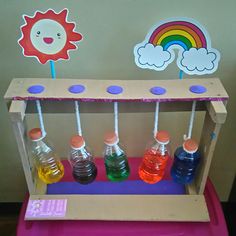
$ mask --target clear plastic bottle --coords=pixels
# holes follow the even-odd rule
[[[155,142],[150,145],[146,148],[142,162],[139,168],[139,175],[142,180],[147,183],[152,184],[159,182],[163,177],[165,173],[165,171],[168,161],[170,157],[170,149],[168,144],[170,140],[169,132],[165,131],[158,131],[156,135]]]
[[[35,128],[31,130],[30,130],[29,134],[30,140],[29,151],[33,159],[40,179],[47,184],[51,184],[59,181],[64,175],[64,167],[62,163],[60,161],[52,146],[49,144],[45,137],[42,137],[42,133],[40,128]]]
[[[184,141],[183,145],[177,148],[174,154],[174,160],[173,165],[171,169],[171,175],[174,181],[178,183],[184,184],[188,184],[192,182],[194,178],[196,171],[198,165],[200,161],[200,154],[198,150],[198,146],[197,142],[192,139],[187,139],[189,140]]]
[[[118,144],[119,140],[117,136],[114,132],[110,132],[112,133],[107,133],[104,140],[105,144],[104,156],[105,162],[106,174],[109,180],[114,181],[121,181],[127,179],[130,173],[130,170],[127,158],[125,153],[120,147]]]
[[[93,160],[93,157],[91,153],[85,145],[85,142],[82,136],[76,135],[75,135],[71,138],[70,142],[71,150],[70,148],[69,159],[70,164],[71,162],[72,169],[72,173],[75,180],[76,181],[81,184],[87,184],[91,183],[96,179],[97,173],[97,168]]]

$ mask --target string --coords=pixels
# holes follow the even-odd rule
[[[44,125],[43,117],[42,112],[41,105],[39,100],[36,100],[36,105],[38,113],[40,126],[42,134],[42,137],[45,137],[46,135],[46,133]]]
[[[77,127],[77,131],[80,136],[82,136],[82,132],[80,119],[79,106],[78,101],[75,101],[75,107],[76,119]],[[56,79],[56,74],[55,65],[54,61],[50,60],[50,66],[52,79]]]
[[[79,105],[78,101],[75,101],[75,111],[76,117],[77,127],[77,131],[80,136],[82,136],[82,132],[80,118]]]
[[[193,101],[191,114],[190,119],[188,130],[188,135],[186,135],[188,136],[184,135],[184,140],[189,139],[191,138],[192,134],[194,120],[196,107],[196,101]],[[184,73],[181,69],[179,72],[179,79],[181,80],[183,79],[183,75]]]
[[[118,102],[114,102],[114,129],[115,133],[117,136],[118,137],[119,137],[118,130]]]
[[[184,138],[184,139],[190,139],[192,135],[193,124],[195,115],[196,105],[196,101],[193,101],[191,114],[190,119],[188,130],[188,133],[187,138],[186,138],[186,134]]]
[[[45,137],[46,135],[46,133],[44,123],[42,112],[41,105],[39,100],[36,100],[36,105],[38,113],[39,121],[42,134],[42,137]],[[56,79],[56,77],[55,66],[54,61],[51,60],[50,62],[50,66],[52,79]]]
[[[159,102],[156,102],[155,115],[154,124],[154,128],[153,133],[155,139],[156,135],[156,134],[158,130],[159,115]]]

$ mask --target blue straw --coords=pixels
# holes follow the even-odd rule
[[[183,75],[184,73],[181,69],[179,72],[179,79],[183,79]]]
[[[50,66],[52,79],[56,79],[56,76],[55,65],[54,61],[50,60]]]

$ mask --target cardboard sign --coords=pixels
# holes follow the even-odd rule
[[[177,18],[171,19],[159,23],[153,27],[148,33],[144,41],[136,45],[134,49],[135,61],[136,65],[141,68],[159,71],[165,70],[168,65],[174,61],[175,57],[177,57],[177,64],[178,68],[187,74],[196,75],[211,74],[217,70],[219,59],[220,61],[220,53],[215,49],[211,47],[211,40],[206,30],[195,20],[187,18]],[[177,50],[178,55],[175,54]]]
[[[65,217],[67,205],[67,199],[52,199],[50,200],[29,200],[28,205],[26,211],[25,217],[28,218],[36,218],[34,219],[40,218],[44,218],[46,219],[51,217],[54,218],[58,218]]]
[[[27,57],[36,57],[40,63],[45,64],[48,60],[55,61],[62,59],[69,60],[68,51],[76,49],[77,47],[74,43],[82,40],[82,35],[74,31],[75,23],[67,21],[68,9],[63,9],[60,13],[56,13],[51,9],[49,9],[45,12],[36,11],[33,17],[22,15],[25,23],[21,28],[22,35],[18,42],[22,48],[23,55]]]

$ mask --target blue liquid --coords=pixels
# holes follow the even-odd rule
[[[194,178],[196,171],[198,165],[200,161],[200,155],[199,151],[196,152],[192,154],[185,152],[182,146],[176,149],[174,156],[174,161],[173,165],[171,169],[171,175],[174,181],[178,183],[184,184],[188,184],[192,182]]]

